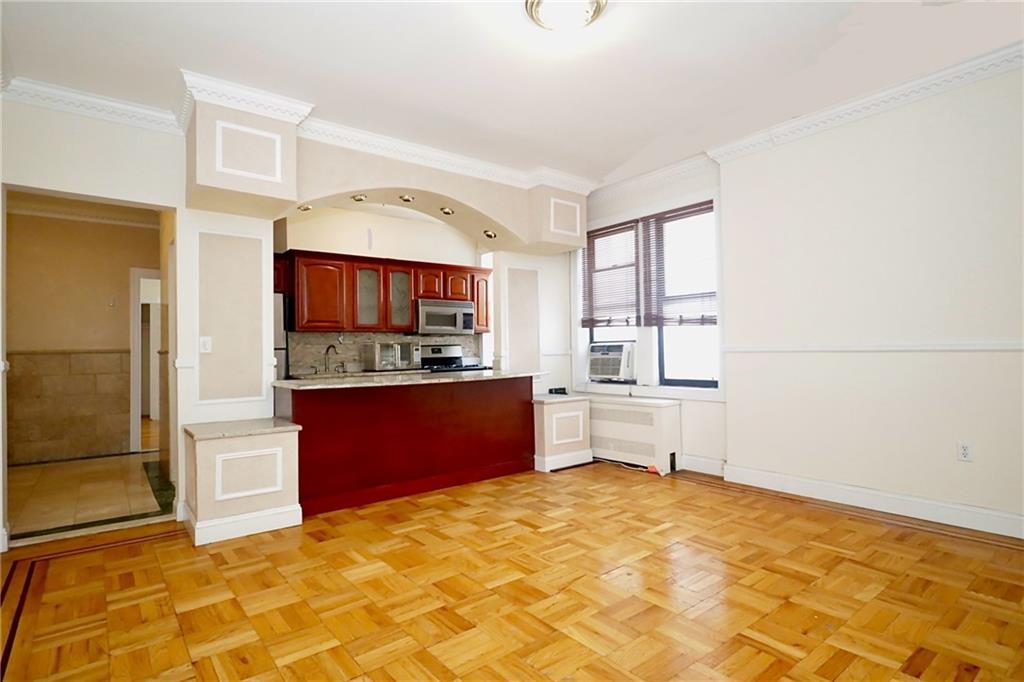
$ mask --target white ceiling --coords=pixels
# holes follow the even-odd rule
[[[544,166],[606,182],[652,170],[783,121],[918,77],[1022,39],[1022,4],[993,2],[817,3],[706,3],[613,1],[596,24],[574,34],[548,33],[528,22],[521,2],[272,4],[102,3],[2,3],[3,77],[20,76],[175,111],[183,91],[181,68],[314,103],[315,117],[524,170]]]

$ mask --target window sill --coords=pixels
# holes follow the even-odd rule
[[[626,385],[587,383],[574,386],[574,391],[578,393],[584,393],[628,396],[642,398],[662,398],[691,401],[718,402],[722,403],[726,402],[725,393],[721,386],[717,388],[705,388],[660,386]]]

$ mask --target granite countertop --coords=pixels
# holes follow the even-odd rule
[[[469,371],[433,373],[395,373],[354,376],[339,376],[331,378],[294,379],[276,380],[271,384],[276,388],[295,390],[353,388],[387,386],[435,384],[506,379],[539,376],[546,372],[510,372],[495,370],[467,370]]]
[[[533,396],[533,402],[537,404],[543,404],[585,400],[589,400],[592,396],[584,394],[537,394]]]
[[[184,431],[197,441],[251,436],[296,431],[300,431],[302,427],[285,419],[274,417],[255,419],[203,423],[184,425]]]

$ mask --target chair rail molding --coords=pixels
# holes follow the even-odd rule
[[[794,119],[709,150],[707,155],[721,163],[856,121],[937,94],[974,82],[1020,68],[1024,62],[1024,43],[1017,42],[1008,46],[952,66],[921,78],[915,79],[870,95]]]

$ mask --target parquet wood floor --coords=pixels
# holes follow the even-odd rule
[[[14,550],[4,557],[4,679],[445,680],[913,680],[1024,679],[1024,544],[978,535],[964,537],[917,522],[903,526],[840,507],[817,504],[693,478],[660,478],[599,464],[553,474],[526,473],[309,518],[299,527],[196,548],[176,523]]]

